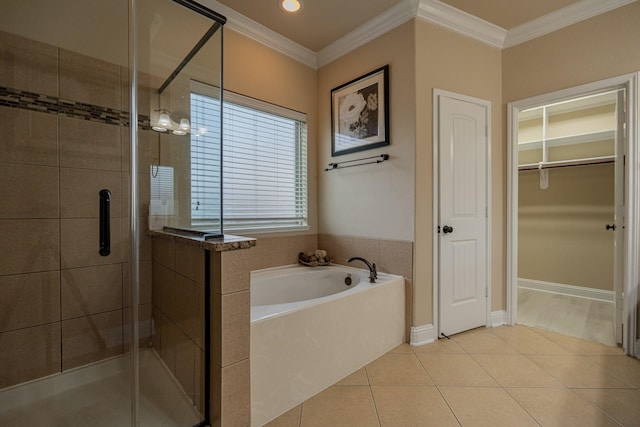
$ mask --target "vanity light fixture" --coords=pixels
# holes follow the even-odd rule
[[[182,136],[190,133],[191,129],[189,120],[186,118],[182,118],[179,123],[173,121],[170,117],[170,112],[165,109],[160,109],[158,110],[154,110],[155,114],[152,114],[151,121],[151,126],[154,131],[163,132],[171,131],[175,135]]]
[[[278,0],[278,1],[280,5],[281,9],[287,12],[293,13],[297,12],[301,9],[303,5],[302,0]]]

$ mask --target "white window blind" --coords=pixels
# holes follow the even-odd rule
[[[221,195],[220,125],[220,103],[219,96],[209,96],[198,93],[192,91],[191,97],[191,216],[193,225],[206,225],[214,227],[219,231],[221,214]]]
[[[223,108],[223,155],[222,181],[224,230],[269,230],[307,227],[307,188],[306,115],[237,94],[225,92]],[[192,137],[192,221],[196,225],[215,224],[217,220],[216,213],[220,211],[217,196],[220,191],[219,146],[215,140],[216,132],[215,123],[209,124],[209,120],[219,123],[219,104],[215,89],[195,82],[192,86],[191,107],[193,132]],[[206,128],[207,132],[203,134],[197,128]],[[209,125],[213,131],[209,138]]]
[[[174,203],[174,167],[151,165],[150,170],[150,215],[161,215],[170,216],[175,214]]]

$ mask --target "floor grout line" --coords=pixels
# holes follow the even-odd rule
[[[383,388],[390,387],[388,388],[399,387],[408,389],[415,387],[416,390],[422,388],[434,388],[445,405],[440,410],[444,412],[446,407],[449,412],[460,426],[463,426],[461,416],[468,417],[467,407],[458,405],[460,410],[465,409],[464,413],[457,414],[450,402],[446,399],[444,391],[447,389],[485,389],[501,390],[501,394],[496,391],[491,393],[497,393],[496,397],[504,394],[509,397],[499,397],[505,402],[509,401],[515,404],[513,407],[515,420],[521,419],[522,420],[532,421],[538,426],[542,424],[534,417],[547,416],[546,408],[539,409],[531,405],[530,399],[538,395],[542,396],[548,394],[543,390],[559,390],[553,393],[560,393],[560,389],[564,393],[570,391],[571,394],[579,399],[574,401],[578,408],[584,408],[584,414],[601,414],[603,418],[609,420],[617,425],[624,424],[615,417],[617,411],[606,404],[602,407],[598,406],[597,400],[591,401],[586,396],[584,397],[578,393],[580,389],[585,389],[599,391],[608,399],[607,391],[612,390],[621,390],[620,396],[629,396],[622,392],[628,390],[636,393],[640,393],[640,387],[635,387],[630,383],[634,380],[627,381],[620,378],[620,372],[624,372],[627,368],[627,364],[617,365],[614,371],[605,369],[606,364],[610,357],[619,357],[622,355],[614,354],[607,354],[607,350],[596,347],[591,348],[587,345],[580,348],[580,342],[574,342],[576,338],[568,336],[565,345],[562,345],[561,334],[558,334],[558,339],[551,339],[543,333],[540,333],[536,328],[526,327],[522,326],[522,331],[526,331],[521,338],[517,336],[518,329],[513,329],[515,335],[504,335],[504,339],[499,335],[490,329],[486,329],[496,340],[495,342],[503,346],[501,351],[495,352],[496,348],[486,347],[486,343],[482,341],[482,335],[466,342],[464,347],[455,337],[451,338],[462,351],[450,351],[457,349],[450,347],[436,347],[433,352],[428,352],[420,353],[415,347],[410,347],[411,352],[405,352],[401,351],[395,352],[391,351],[385,354],[401,355],[404,354],[411,354],[417,360],[422,371],[431,382],[431,384],[405,384],[401,381],[394,381],[388,384],[381,384],[377,385],[381,394]],[[451,386],[445,386],[437,384],[422,359],[422,355],[430,354],[449,355],[458,354],[465,354],[490,378],[495,381],[495,385],[483,385],[469,386],[465,385]],[[501,355],[523,357],[522,362],[527,361],[550,377],[557,381],[557,384],[545,385],[537,385],[533,386],[529,385],[520,386],[516,385],[502,385],[498,378],[504,379],[507,377],[492,375],[491,371],[481,363],[479,359],[487,359],[487,356],[497,356]],[[607,378],[617,380],[630,387],[619,387],[615,388],[601,387],[600,385],[607,383],[594,382],[599,387],[571,387],[564,382],[572,383],[574,377],[565,375],[563,369],[565,368],[561,365],[557,368],[551,364],[547,364],[547,369],[533,360],[540,357],[544,357],[541,361],[547,358],[551,361],[555,359],[560,361],[564,358],[576,358],[581,361],[579,366],[587,366],[591,371],[592,367],[598,373],[602,372]],[[523,347],[519,344],[519,340],[526,338],[529,333],[534,333],[545,339],[551,343],[567,351],[567,354],[545,353],[526,353],[519,350],[521,348],[528,350],[535,347],[527,346]],[[382,427],[382,413],[385,413],[387,406],[380,407],[381,402],[376,401],[376,396],[373,389],[372,379],[368,367],[363,367],[370,398],[372,399],[378,425]],[[300,414],[298,422],[298,427],[302,427],[303,423],[304,405],[303,401],[300,410]],[[576,414],[560,413],[560,417],[572,417]],[[411,359],[405,356],[391,358],[400,360],[404,358],[405,362]],[[418,367],[411,364],[415,370],[415,375],[418,375]],[[502,369],[502,365],[498,364],[493,369]],[[517,381],[507,381],[508,384],[512,382],[517,384],[519,380],[516,378]],[[631,364],[629,369],[635,369],[635,365]],[[479,348],[486,352],[475,352]],[[439,345],[437,340],[435,343],[428,345]],[[521,394],[517,394],[517,390],[522,390]],[[491,408],[491,411],[497,410],[499,408]],[[638,371],[640,375],[640,365],[638,365]],[[514,363],[520,359],[514,358]],[[405,366],[403,361],[399,366]],[[527,383],[526,377],[522,383]],[[479,390],[474,393],[484,393]],[[393,393],[393,391],[388,391],[384,393]],[[521,399],[519,400],[513,396],[517,396]],[[459,401],[458,396],[454,402]],[[566,381],[559,379],[563,377]],[[380,394],[379,398],[385,395]],[[559,409],[552,409],[553,412]],[[515,365],[514,370],[519,365]],[[594,408],[596,412],[591,412]],[[558,415],[552,413],[554,417]],[[443,360],[448,359],[444,356]],[[446,362],[443,366],[447,367]],[[410,378],[406,380],[411,382]],[[584,384],[590,384],[589,381]],[[586,340],[578,339],[580,341]],[[479,347],[475,345],[478,343]]]

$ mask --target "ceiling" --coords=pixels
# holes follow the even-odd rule
[[[304,8],[296,14],[290,14],[280,10],[277,0],[216,0],[220,3],[261,24],[279,34],[315,52],[319,51],[398,3],[412,1],[410,0],[304,0]],[[577,2],[580,0],[441,0],[442,2],[494,24],[507,30]]]

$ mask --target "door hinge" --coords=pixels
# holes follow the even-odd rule
[[[485,298],[488,298],[488,286],[486,286],[485,289]]]

